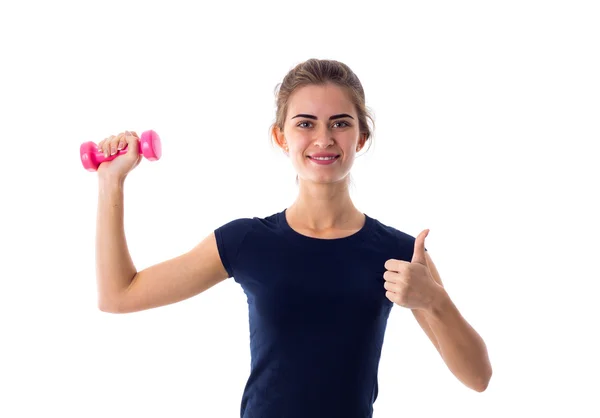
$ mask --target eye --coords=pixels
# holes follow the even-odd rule
[[[343,121],[340,121],[335,123],[335,124],[342,123],[340,124],[345,124],[345,127],[350,126],[347,122]]]
[[[300,125],[306,124],[310,124],[311,123],[307,121],[303,121],[301,122],[296,126],[300,127],[304,127]]]

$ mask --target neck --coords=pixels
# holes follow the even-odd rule
[[[360,222],[364,215],[353,205],[347,185],[345,184],[334,185],[330,184],[318,184],[312,183],[310,186],[301,184],[298,196],[294,202],[285,212],[298,224],[308,229],[315,230],[342,229],[349,224]]]

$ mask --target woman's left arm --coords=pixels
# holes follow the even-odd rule
[[[458,379],[471,389],[482,392],[486,389],[491,378],[492,370],[485,343],[481,337],[463,317],[444,288],[439,274],[427,251],[425,251],[425,258],[432,277],[438,284],[436,295],[428,309],[411,309],[419,324],[435,346],[450,370]]]

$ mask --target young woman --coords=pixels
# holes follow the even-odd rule
[[[97,274],[100,309],[107,312],[128,313],[170,304],[189,298],[232,276],[247,295],[249,312],[251,371],[241,400],[241,417],[363,418],[372,417],[374,403],[378,395],[378,367],[388,317],[393,304],[409,308],[454,375],[471,389],[484,391],[492,374],[485,343],[462,317],[446,292],[436,269],[424,246],[427,229],[416,238],[384,224],[358,210],[350,198],[348,183],[355,156],[371,137],[363,88],[358,78],[347,65],[336,61],[311,59],[294,67],[278,87],[276,121],[272,127],[272,138],[288,157],[297,172],[298,196],[291,206],[270,216],[237,219],[219,227],[188,253],[137,272],[128,251],[123,226],[123,185],[126,175],[139,163],[138,136],[132,131],[104,139],[98,146],[108,155],[128,144],[128,153],[99,166],[99,196],[97,228]]]

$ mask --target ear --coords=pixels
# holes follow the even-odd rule
[[[283,133],[278,126],[274,125],[273,124],[272,131],[272,135],[274,138],[277,144],[282,148],[286,148],[286,143],[285,138]]]
[[[360,136],[359,141],[357,148],[357,152],[359,152],[364,146],[367,140],[367,134],[361,134],[361,138]]]

